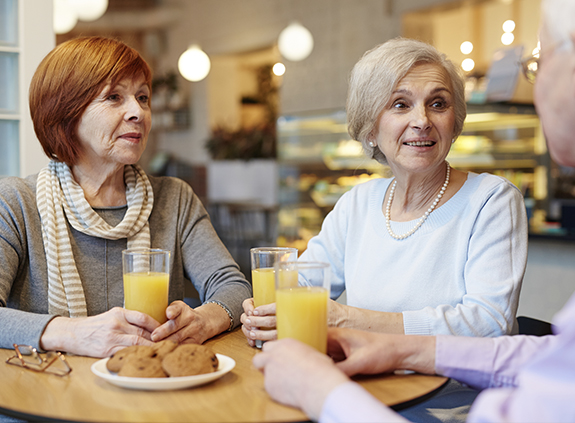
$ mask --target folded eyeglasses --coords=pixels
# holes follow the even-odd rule
[[[6,364],[16,365],[35,372],[53,374],[57,376],[64,376],[70,373],[72,369],[67,361],[65,356],[61,353],[56,351],[49,351],[45,353],[39,353],[36,348],[26,345],[13,344],[15,355],[6,360]]]

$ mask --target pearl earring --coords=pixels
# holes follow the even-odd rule
[[[451,142],[454,143],[455,143],[455,137],[454,140],[453,138]]]
[[[376,145],[373,141],[370,141],[369,144],[370,147],[374,148]]]

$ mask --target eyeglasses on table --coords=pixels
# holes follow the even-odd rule
[[[61,377],[69,374],[72,370],[64,355],[57,351],[49,351],[45,353],[39,353],[36,348],[26,345],[13,344],[15,355],[7,359],[6,364],[15,365],[35,372],[52,374]]]

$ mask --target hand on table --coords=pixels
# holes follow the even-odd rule
[[[211,303],[205,304],[194,309],[190,307],[182,301],[175,301],[170,304],[166,310],[166,315],[169,320],[153,331],[150,338],[155,342],[169,339],[179,343],[190,343],[201,344],[208,339],[228,329],[230,321],[228,315],[219,305]]]
[[[375,374],[391,372],[400,369],[413,370],[422,373],[435,374],[435,336],[425,336],[386,334],[343,328],[328,328],[328,343],[327,352],[337,362],[336,366],[348,376],[359,374]]]
[[[242,304],[244,312],[241,316],[242,330],[247,339],[250,346],[255,346],[255,341],[258,340],[268,341],[277,339],[276,320],[276,303],[260,306],[256,308],[254,306],[253,298],[245,299]],[[261,328],[274,328],[271,330],[261,330]]]
[[[331,359],[326,355],[320,353],[316,350],[296,340],[290,338],[264,343],[261,353],[256,354],[253,359],[253,364],[264,374],[266,391],[275,400],[286,405],[302,409],[313,421],[318,419],[324,402],[331,391],[337,386],[349,381],[348,377],[338,370]]]
[[[100,358],[110,356],[122,348],[133,345],[153,345],[150,334],[160,325],[157,321],[144,313],[115,307],[110,310],[98,315],[82,318],[75,318],[57,317],[50,321],[41,337],[40,344],[44,350],[54,350],[67,352],[75,354]]]

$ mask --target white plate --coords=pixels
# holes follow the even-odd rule
[[[192,376],[180,377],[154,378],[143,378],[119,376],[106,368],[106,364],[109,358],[102,359],[94,363],[91,367],[92,372],[96,375],[115,385],[126,388],[142,390],[173,390],[193,387],[205,384],[215,380],[221,377],[232,370],[235,366],[235,360],[225,355],[216,354],[219,362],[218,368],[216,372]]]

